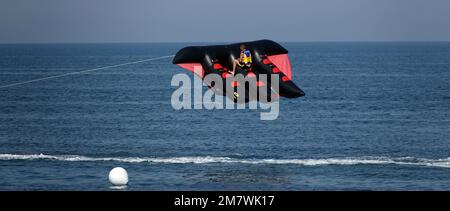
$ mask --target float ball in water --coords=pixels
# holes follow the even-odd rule
[[[120,167],[116,167],[111,170],[109,174],[109,180],[112,184],[116,186],[120,186],[127,185],[128,181],[128,176],[127,172],[124,168]]]

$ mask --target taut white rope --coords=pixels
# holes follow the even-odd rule
[[[143,60],[125,63],[115,65],[107,66],[91,69],[74,72],[67,73],[59,75],[52,76],[41,78],[26,81],[9,84],[0,86],[0,89],[5,88],[17,86],[30,83],[35,82],[46,80],[74,75],[81,74],[94,71],[100,70],[117,67],[123,66],[140,63],[151,61],[160,60],[168,58],[174,57],[174,55],[169,55],[167,56],[157,57]]]

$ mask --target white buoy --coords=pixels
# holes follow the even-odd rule
[[[128,181],[128,176],[127,172],[124,168],[120,167],[116,167],[112,169],[109,174],[109,180],[113,185],[118,186],[123,186],[127,185]]]

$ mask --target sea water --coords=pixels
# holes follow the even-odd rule
[[[166,59],[107,69],[0,89],[0,190],[111,190],[107,175],[113,167],[120,166],[128,170],[129,186],[124,190],[450,190],[450,43],[435,42],[431,43],[281,43],[289,50],[293,68],[293,81],[307,93],[302,99],[281,99],[279,118],[273,121],[261,121],[257,110],[174,110],[169,99],[176,88],[170,85],[173,75],[182,72],[192,75]],[[181,48],[195,43],[170,43],[164,44],[26,44],[0,45],[0,86],[44,77],[174,54]]]

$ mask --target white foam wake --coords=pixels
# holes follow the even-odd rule
[[[183,157],[111,157],[91,157],[76,155],[55,155],[33,154],[28,155],[12,154],[0,154],[0,161],[17,160],[49,160],[75,162],[85,162],[106,161],[135,163],[155,163],[178,164],[190,163],[195,164],[222,163],[260,164],[302,165],[307,166],[334,165],[390,165],[388,164],[403,165],[430,166],[435,167],[450,168],[450,158],[438,159],[432,159],[408,157],[401,157],[397,158],[368,156],[364,157],[329,158],[309,159],[247,159],[224,157],[203,156]]]

